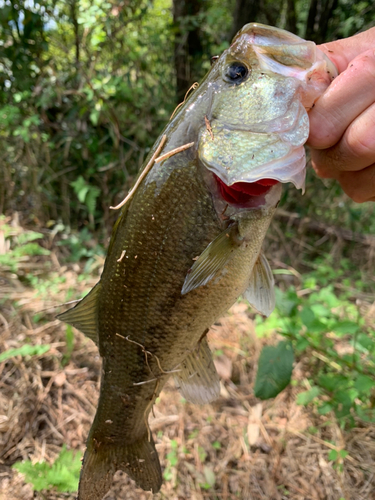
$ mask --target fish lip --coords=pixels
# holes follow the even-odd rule
[[[291,169],[295,171],[289,174],[285,173],[278,173],[276,169],[271,169],[273,165],[266,165],[270,169],[263,168],[264,171],[253,172],[234,179],[224,171],[211,165],[206,165],[207,168],[218,177],[228,187],[240,182],[249,183],[255,183],[265,179],[270,179],[275,180],[283,184],[292,183],[296,189],[302,189],[302,194],[305,193],[306,172],[305,155],[303,154],[296,168],[291,165]]]

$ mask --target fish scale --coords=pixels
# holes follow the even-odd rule
[[[81,330],[98,345],[103,361],[99,404],[88,438],[80,479],[78,500],[101,500],[110,487],[114,473],[121,468],[145,490],[159,491],[162,481],[162,473],[153,438],[148,426],[148,416],[157,397],[172,372],[181,393],[188,401],[201,404],[211,402],[220,393],[220,384],[206,337],[209,328],[242,294],[257,311],[269,316],[275,305],[273,272],[260,248],[281,196],[281,183],[290,182],[303,189],[305,174],[304,142],[308,135],[307,107],[327,88],[333,74],[332,64],[313,44],[285,31],[253,23],[245,26],[215,64],[202,83],[178,110],[150,152],[136,184],[137,188],[130,194],[114,227],[101,280],[78,305],[58,317]],[[160,152],[166,158],[154,163],[154,156]]]

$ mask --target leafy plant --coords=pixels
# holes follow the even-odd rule
[[[165,480],[170,481],[173,477],[173,469],[175,469],[178,463],[178,443],[176,440],[172,439],[170,443],[171,447],[171,451],[167,454],[166,458],[167,460],[167,464],[163,474]]]
[[[319,414],[326,414],[332,411],[343,425],[354,425],[354,415],[368,421],[375,422],[375,331],[365,326],[363,320],[358,313],[357,307],[344,296],[335,293],[332,285],[318,287],[315,276],[304,279],[303,288],[311,292],[301,297],[293,286],[284,292],[276,288],[276,311],[266,320],[257,319],[257,330],[260,335],[275,331],[287,338],[293,347],[296,356],[309,360],[309,371],[311,375],[307,383],[308,389],[298,395],[297,403],[303,405],[315,405]],[[287,361],[287,356],[281,356],[275,362],[263,352],[259,361],[259,368],[255,390],[259,397],[273,397],[277,391],[267,393],[268,386],[277,386],[275,380],[279,377],[283,366]]]
[[[72,354],[74,347],[74,335],[73,328],[69,325],[67,325],[66,328],[65,338],[66,340],[66,351],[63,357],[62,361],[62,365],[64,366],[69,363],[70,358]]]
[[[38,345],[34,345],[26,344],[19,348],[10,349],[0,354],[0,363],[15,357],[20,356],[24,357],[27,356],[39,356],[45,354],[50,348],[50,344]]]
[[[20,263],[30,256],[43,255],[49,255],[50,251],[44,248],[37,243],[36,240],[43,238],[43,234],[34,231],[26,230],[26,231],[20,227],[13,227],[6,223],[6,220],[4,216],[0,215],[0,237],[2,234],[4,241],[5,253],[0,253],[0,267],[2,267],[6,270],[16,273],[18,272]]]
[[[97,256],[104,256],[104,248],[95,242],[92,246],[93,237],[86,227],[79,232],[70,231],[67,227],[62,234],[62,238],[57,245],[62,246],[66,246],[69,250],[69,256],[67,260],[74,262],[78,262],[85,258],[88,259],[85,268],[85,272],[88,272],[93,262]]]
[[[75,180],[69,184],[73,187],[78,199],[81,203],[85,204],[87,211],[93,225],[93,217],[95,212],[96,202],[97,199],[100,194],[100,189],[93,185],[87,183],[81,175]]]
[[[51,488],[56,487],[59,492],[75,492],[78,488],[78,483],[81,466],[81,452],[68,451],[64,445],[59,455],[53,464],[50,465],[44,461],[36,463],[29,461],[15,463],[13,467],[21,473],[25,474],[26,481],[32,484],[34,491],[48,490]]]

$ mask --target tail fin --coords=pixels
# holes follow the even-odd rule
[[[150,490],[154,493],[159,492],[162,482],[162,476],[160,464],[156,449],[151,434],[149,439],[147,432],[142,439],[130,444],[119,443],[107,445],[103,443],[98,447],[94,447],[92,443],[88,443],[88,446],[84,456],[80,479],[78,496],[77,500],[101,500],[110,488],[114,473],[118,470],[122,470],[128,474],[140,487],[146,491]]]

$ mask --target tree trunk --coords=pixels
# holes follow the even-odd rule
[[[286,30],[296,34],[297,31],[296,18],[295,0],[287,0],[287,4],[286,23]]]
[[[260,10],[260,4],[259,0],[236,0],[236,4],[234,12],[234,17],[231,35],[231,40],[237,32],[246,24],[252,22],[256,22],[258,14]]]
[[[310,5],[308,16],[305,33],[305,37],[307,40],[311,40],[315,41],[315,23],[317,15],[318,7],[318,0],[311,0]]]
[[[202,54],[201,31],[197,19],[202,7],[203,0],[174,0],[173,5],[173,14],[175,29],[174,56],[176,77],[177,95],[177,103],[182,101],[187,90],[199,77],[199,70],[201,66]]]
[[[322,5],[319,26],[319,32],[316,38],[316,43],[322,43],[326,41],[328,29],[328,23],[332,16],[333,12],[336,8],[338,4],[338,0],[325,0]]]

